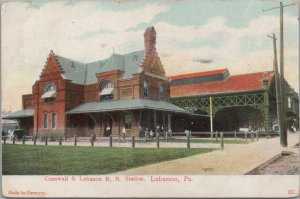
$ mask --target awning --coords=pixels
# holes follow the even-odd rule
[[[172,112],[191,114],[189,112],[175,105],[168,102],[145,99],[133,99],[129,100],[116,100],[100,102],[95,102],[87,103],[80,105],[73,109],[65,113],[68,114],[86,113],[99,112],[106,112],[124,110],[130,110],[145,109],[158,110]]]
[[[44,98],[42,99],[47,98],[55,97],[56,93],[56,91],[54,90],[50,91],[49,91],[43,94],[41,98]]]
[[[34,113],[34,110],[32,109],[23,109],[25,110],[21,110],[10,113],[8,115],[2,116],[2,119],[15,119],[27,117],[33,117]]]
[[[108,95],[112,94],[114,88],[105,88],[98,94],[101,95]]]

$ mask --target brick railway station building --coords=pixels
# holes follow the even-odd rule
[[[120,136],[124,126],[128,135],[134,134],[138,136],[139,130],[147,128],[156,131],[157,125],[173,131],[183,131],[187,129],[194,131],[210,131],[209,114],[213,117],[213,130],[224,131],[234,131],[243,126],[249,126],[254,129],[271,129],[276,122],[276,96],[273,71],[239,75],[231,75],[227,69],[223,69],[168,77],[165,73],[163,66],[156,50],[156,32],[154,27],[148,27],[144,34],[144,50],[122,55],[113,53],[109,58],[85,64],[55,54],[51,50],[39,79],[34,84],[32,88],[32,94],[22,96],[23,109],[2,117],[4,119],[16,119],[28,135],[43,135],[88,136],[94,134],[98,136]],[[289,124],[298,127],[298,96],[286,82],[288,90],[287,100],[287,115],[289,119]]]

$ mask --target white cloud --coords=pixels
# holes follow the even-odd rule
[[[74,6],[64,7],[65,2],[56,2],[44,4],[40,9],[26,9],[26,3],[13,2],[2,5],[2,69],[3,107],[11,106],[13,110],[21,109],[21,94],[31,93],[31,87],[38,78],[47,58],[49,52],[52,48],[55,53],[84,62],[88,62],[108,57],[114,48],[116,53],[126,53],[144,48],[143,36],[144,30],[134,31],[124,31],[141,23],[149,23],[157,15],[170,9],[169,7],[159,4],[152,4],[145,7],[133,9],[129,11],[111,11],[99,8],[96,9],[90,1],[82,1]],[[264,16],[249,22],[246,27],[238,28],[227,26],[225,17],[215,16],[202,26],[178,26],[160,21],[155,26],[157,33],[157,50],[161,55],[166,54],[170,56],[160,56],[168,75],[208,70],[227,67],[232,74],[261,71],[272,69],[273,50],[272,41],[265,35],[274,33],[278,34],[279,18],[272,16]],[[298,89],[297,79],[298,57],[298,39],[297,35],[289,35],[285,38],[287,42],[285,54],[286,66],[286,77],[291,80],[293,86]],[[284,20],[286,33],[298,28],[297,18],[286,14]],[[203,64],[192,62],[193,58],[201,58],[203,57],[215,60],[210,64]],[[193,46],[188,49],[188,45]]]
[[[158,51],[171,56],[165,57],[161,57],[167,72],[171,75],[176,74],[208,70],[227,67],[232,74],[237,74],[267,70],[272,70],[273,64],[273,44],[271,39],[266,36],[276,33],[278,38],[279,26],[279,18],[272,16],[267,16],[261,17],[249,22],[246,27],[238,28],[230,27],[226,24],[226,20],[220,16],[212,18],[207,24],[200,27],[184,26],[180,27],[162,22],[157,23],[155,27],[158,33]],[[286,71],[287,80],[296,73],[294,71],[290,75],[291,70],[297,71],[298,66],[297,57],[293,53],[297,52],[298,46],[298,42],[293,42],[298,40],[298,35],[285,35],[285,41],[287,45],[285,47],[285,61],[289,68]],[[291,32],[291,30],[297,30],[298,25],[297,18],[292,16],[286,15],[284,19],[285,23],[285,32]],[[194,63],[192,58],[210,58],[215,61],[209,64]],[[218,46],[213,46],[217,38],[213,35],[224,35],[220,37]],[[200,40],[205,41],[203,45],[195,46],[193,42]],[[180,47],[187,42],[194,46],[190,48],[182,48]],[[296,88],[298,88],[298,83],[291,79],[290,83]],[[277,48],[279,51],[279,39],[277,42]]]
[[[64,7],[65,1],[54,1],[43,5],[38,9],[28,9],[27,3],[21,2],[11,2],[3,4],[2,9],[2,47],[3,51],[2,60],[2,70],[3,106],[7,108],[11,106],[13,110],[21,108],[21,94],[31,93],[31,87],[38,78],[51,49],[57,54],[85,62],[87,62],[108,57],[111,54],[113,47],[117,53],[125,53],[129,51],[123,47],[130,41],[134,41],[139,43],[138,50],[143,49],[143,31],[133,32],[125,32],[125,30],[131,27],[135,27],[141,23],[148,23],[158,14],[167,11],[169,7],[158,4],[153,4],[143,7],[126,11],[111,11],[100,8],[95,8],[93,3],[87,1],[83,1],[73,6]],[[100,32],[92,37],[84,39],[84,35],[97,32]],[[107,30],[115,34],[108,34],[100,30]],[[101,44],[106,44],[105,48],[101,48]],[[17,91],[12,94],[11,90]]]

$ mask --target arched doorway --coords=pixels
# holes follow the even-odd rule
[[[112,126],[113,122],[112,117],[108,114],[104,114],[103,117],[103,128],[104,128],[103,130],[104,134],[103,132],[104,137],[107,137],[111,135],[112,131]]]
[[[88,136],[95,135],[95,128],[97,124],[96,120],[93,114],[88,114],[87,121],[87,131],[85,132],[85,136]]]

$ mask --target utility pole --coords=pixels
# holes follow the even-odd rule
[[[281,95],[282,109],[282,113],[283,119],[282,117],[283,122],[282,123],[283,128],[283,132],[281,135],[280,143],[282,147],[287,147],[288,143],[287,142],[287,137],[286,118],[286,104],[285,99],[286,93],[285,88],[284,69],[284,52],[283,25],[283,5],[281,1],[280,4],[280,75],[281,73],[280,79],[281,85],[280,83],[281,89]]]
[[[211,140],[213,137],[213,103],[211,95],[210,98],[210,126],[211,136]]]
[[[282,111],[281,96],[280,98],[281,94],[280,85],[281,85],[278,70],[277,54],[276,41],[277,40],[275,34],[273,34],[273,36],[266,35],[269,37],[273,39],[274,57],[273,64],[273,68],[275,75],[275,87],[276,91],[277,107],[277,116],[279,128],[280,134],[280,136],[281,138],[284,131],[283,126],[282,122],[283,123],[282,117],[283,117],[282,113],[281,109]]]
[[[264,10],[263,9],[264,13],[266,11],[277,9],[280,8],[280,89],[281,93],[280,97],[282,105],[281,111],[282,117],[282,126],[283,132],[280,132],[280,143],[282,147],[287,147],[288,143],[287,142],[287,136],[286,113],[285,109],[286,105],[285,98],[285,90],[284,71],[284,50],[283,31],[283,7],[292,6],[290,5],[295,5],[295,3],[287,5],[283,5],[281,1],[280,4],[280,6]]]

